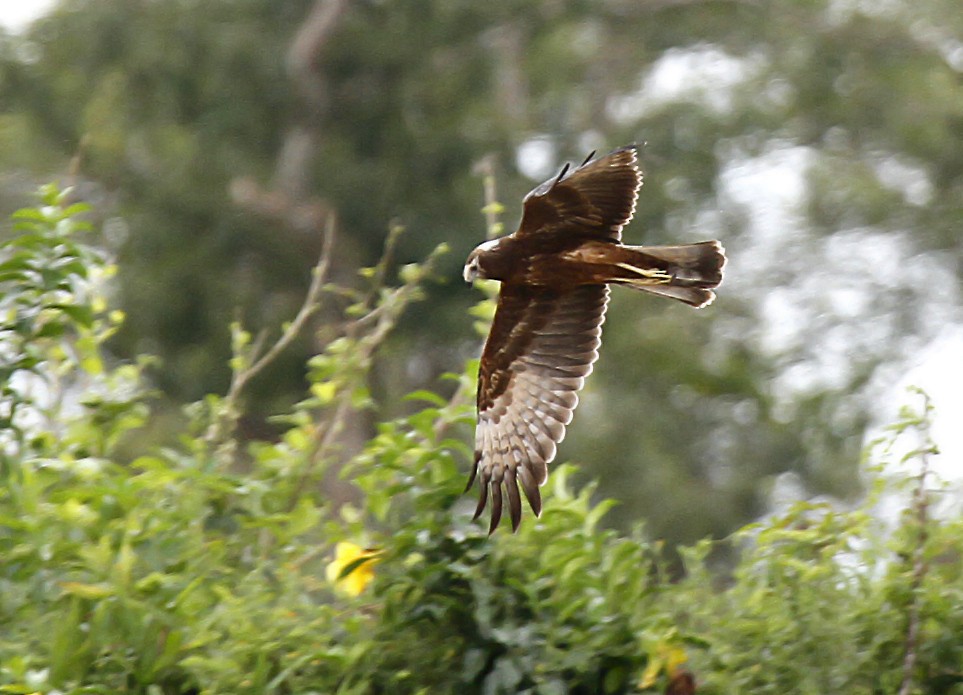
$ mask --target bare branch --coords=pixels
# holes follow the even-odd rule
[[[320,309],[320,302],[329,269],[336,226],[333,213],[324,228],[322,251],[318,262],[312,271],[312,281],[301,307],[293,320],[286,326],[278,340],[262,355],[258,356],[259,349],[252,350],[252,363],[242,370],[235,372],[226,398],[230,402],[235,401],[247,383],[278,357],[296,338],[300,334],[309,318]]]
[[[289,73],[299,89],[303,97],[317,116],[324,108],[326,99],[324,82],[317,69],[317,62],[323,47],[336,28],[339,20],[348,5],[347,0],[317,0],[303,23],[289,48],[286,58]]]
[[[312,197],[306,198],[285,188],[269,190],[264,188],[251,177],[238,177],[230,182],[229,192],[235,204],[255,214],[278,221],[298,232],[312,235],[323,226],[325,220],[331,213],[331,206],[326,202]]]
[[[213,446],[222,444],[225,437],[229,436],[237,420],[238,412],[237,402],[244,389],[251,380],[278,357],[296,338],[304,328],[309,318],[319,310],[331,260],[336,224],[332,214],[324,228],[322,250],[318,262],[312,270],[312,281],[303,303],[295,317],[282,331],[281,335],[272,346],[262,353],[265,334],[261,333],[247,350],[248,365],[238,367],[234,370],[228,391],[224,398],[223,409],[210,425],[205,436],[206,441]]]

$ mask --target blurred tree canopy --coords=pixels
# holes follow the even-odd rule
[[[454,369],[480,348],[465,311],[475,297],[457,278],[463,255],[485,235],[479,162],[493,162],[507,231],[512,229],[522,194],[566,160],[640,141],[646,181],[628,243],[665,243],[720,238],[732,259],[717,304],[700,313],[629,292],[614,293],[602,356],[561,454],[601,480],[600,493],[623,502],[612,517],[621,524],[645,516],[652,534],[675,541],[722,533],[761,512],[780,473],[794,472],[806,493],[852,494],[870,401],[882,397],[898,363],[959,316],[963,198],[963,21],[957,0],[795,2],[624,0],[531,3],[422,0],[404,3],[334,0],[65,0],[25,33],[0,39],[0,163],[0,205],[5,213],[22,204],[33,180],[69,171],[83,196],[105,210],[106,241],[120,251],[119,300],[130,318],[113,344],[119,354],[158,353],[166,366],[157,379],[173,400],[187,400],[227,386],[228,322],[240,310],[248,326],[274,326],[294,315],[320,244],[321,219],[336,212],[341,232],[335,271],[343,279],[376,257],[390,224],[408,229],[395,255],[400,263],[423,256],[443,239],[454,249],[443,268],[452,281],[410,312],[371,384],[387,412],[399,411],[398,395]],[[300,397],[304,359],[315,347],[307,341],[262,382],[253,411]]]

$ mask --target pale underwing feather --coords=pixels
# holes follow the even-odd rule
[[[603,284],[578,288],[548,301],[544,298],[529,303],[522,316],[517,317],[517,326],[524,326],[527,322],[538,321],[544,328],[527,332],[527,344],[508,364],[506,373],[496,378],[507,379],[507,386],[480,410],[476,434],[477,460],[482,497],[492,496],[490,533],[498,527],[502,508],[506,502],[513,529],[517,529],[521,516],[520,485],[534,512],[540,514],[541,500],[538,488],[547,478],[548,465],[554,458],[578,403],[578,393],[598,356],[601,330],[608,298],[608,289]],[[475,517],[480,516],[488,504],[480,498]],[[511,335],[522,335],[513,329]],[[478,402],[485,402],[481,393]]]

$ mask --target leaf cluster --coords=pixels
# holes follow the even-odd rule
[[[682,550],[687,574],[679,580],[667,573],[660,546],[638,528],[627,536],[599,526],[611,503],[596,501],[592,484],[575,490],[570,465],[552,470],[541,519],[526,518],[519,533],[489,536],[469,519],[472,501],[462,495],[476,362],[448,378],[456,386],[449,400],[429,391],[412,393],[410,414],[378,424],[375,434],[354,453],[337,436],[356,414],[373,408],[365,383],[373,355],[431,270],[431,262],[409,266],[394,282],[387,262],[361,273],[373,281],[369,291],[328,291],[345,301],[343,318],[310,366],[311,394],[282,419],[285,428],[278,440],[241,443],[233,436],[241,392],[197,402],[178,444],[127,458],[122,443],[136,437],[149,414],[140,366],[112,366],[104,357],[103,340],[113,323],[90,279],[105,272],[105,258],[74,238],[79,210],[62,206],[63,196],[49,189],[41,207],[16,215],[19,235],[0,248],[5,308],[2,341],[5,369],[0,486],[0,691],[8,693],[429,693],[588,693],[659,692],[686,670],[694,673],[701,693],[963,692],[963,523],[928,516],[930,446],[915,447],[906,459],[921,466],[908,501],[900,483],[882,481],[865,505],[848,511],[823,503],[801,503],[744,529],[730,539],[740,558],[727,575],[713,569],[713,542]],[[264,352],[237,326],[233,367],[239,381]],[[884,493],[900,495],[907,512],[890,529],[870,512]],[[929,411],[907,412],[890,437],[928,436]],[[324,492],[332,475],[356,491],[352,502]],[[64,384],[61,397],[22,384],[21,371],[43,384]],[[358,548],[353,561],[336,565],[338,545]],[[364,578],[345,591],[342,580],[365,567]],[[874,453],[875,461],[892,456],[893,444]]]

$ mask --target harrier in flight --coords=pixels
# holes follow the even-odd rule
[[[596,361],[611,283],[675,299],[700,309],[712,302],[727,258],[718,240],[678,246],[629,246],[621,244],[621,230],[632,218],[642,179],[632,145],[593,160],[591,154],[582,165],[570,172],[567,164],[556,177],[538,186],[525,197],[522,220],[516,233],[480,244],[471,252],[464,267],[464,280],[492,279],[501,281],[495,317],[481,357],[478,381],[474,464],[466,492],[479,477],[481,492],[474,518],[478,518],[492,498],[491,534],[500,523],[505,493],[513,530],[518,530],[522,508],[519,485],[537,517],[541,512],[541,487],[578,402],[578,393]]]

